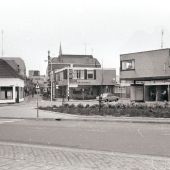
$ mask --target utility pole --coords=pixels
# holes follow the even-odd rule
[[[70,88],[69,90],[70,83],[69,80],[70,73],[69,75],[70,71],[69,67],[68,66],[67,73],[67,81],[68,79],[67,84],[68,82],[67,87],[67,98],[69,102],[69,95],[70,91],[69,93]]]
[[[1,39],[2,37],[1,42],[2,40],[1,44],[2,42],[2,46],[1,49],[2,47],[1,52],[1,54],[2,58],[4,54],[3,47],[3,36],[4,32],[5,31],[1,30]]]
[[[87,43],[84,43],[85,49],[85,54],[86,56],[87,47]]]
[[[162,28],[161,33],[161,50],[163,47],[163,40],[164,30]]]
[[[53,92],[53,86],[52,88],[53,85],[53,81],[52,83],[53,78],[52,75],[53,77],[52,64],[52,58],[50,56],[50,51],[48,51],[48,69],[49,73],[50,87],[50,91],[51,95],[50,96],[51,106],[52,106]],[[50,68],[49,70],[49,66],[50,64]]]
[[[39,118],[39,105],[38,101],[39,93],[40,89],[38,81],[37,82],[36,86],[37,100],[37,118]]]
[[[99,102],[99,114],[101,111],[101,105],[103,94],[103,58],[102,61],[102,76],[100,89]]]

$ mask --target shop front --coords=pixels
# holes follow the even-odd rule
[[[169,85],[146,85],[145,88],[145,101],[169,101],[170,97],[169,99],[170,96],[169,95]]]
[[[24,81],[22,79],[12,78],[9,79],[5,78],[0,78],[0,103],[18,103],[24,101]]]

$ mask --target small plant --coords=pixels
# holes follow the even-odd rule
[[[81,104],[78,104],[77,107],[79,108],[83,108],[85,107]]]
[[[85,108],[89,108],[91,106],[88,104],[86,104]]]
[[[73,104],[69,105],[69,108],[75,108],[75,106],[76,105]]]
[[[70,104],[66,103],[62,106],[66,108],[70,106],[68,105]]]

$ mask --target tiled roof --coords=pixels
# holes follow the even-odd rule
[[[58,57],[53,58],[52,61],[53,62],[65,63],[80,64],[88,65],[89,63],[89,65],[93,64],[100,65],[100,64],[96,58],[92,58],[94,57],[91,55],[70,55],[64,54],[66,55],[61,55]]]
[[[80,67],[101,67],[101,65],[98,60],[91,55],[73,55],[67,54],[63,54],[58,57],[56,57],[52,58],[52,68],[53,70],[58,69],[60,69],[69,65],[72,64],[77,67],[79,66]]]
[[[19,76],[17,72],[5,61],[2,59],[0,59],[0,78],[21,78],[21,76]]]
[[[0,59],[2,59],[6,61],[11,67],[17,71],[19,68],[19,73],[17,74],[24,76],[22,77],[26,77],[26,68],[24,60],[19,57],[1,57]]]

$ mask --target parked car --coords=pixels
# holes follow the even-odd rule
[[[101,98],[101,100],[107,102],[118,101],[119,99],[119,97],[114,95],[111,93],[104,93],[100,96]],[[99,96],[97,96],[96,99],[99,100]]]

